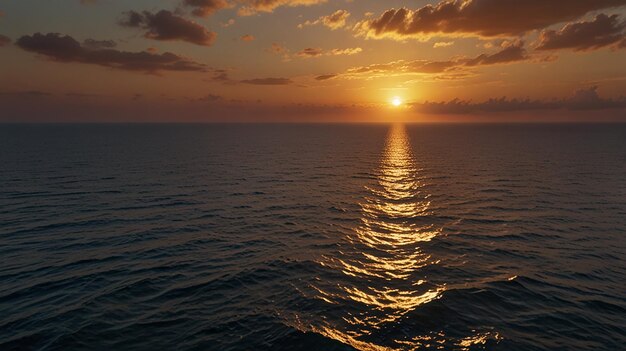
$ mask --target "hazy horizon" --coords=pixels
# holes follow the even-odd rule
[[[4,1],[0,6],[0,53],[4,59],[0,71],[0,121],[241,121],[416,121],[480,121],[497,118],[521,120],[626,121],[626,23],[626,0],[573,1],[415,0],[372,1],[316,0],[141,0],[130,3],[124,1],[68,0],[61,7],[48,1]]]

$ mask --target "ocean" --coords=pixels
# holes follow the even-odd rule
[[[318,124],[128,124],[4,125],[0,127],[0,350],[520,350],[625,350],[626,336],[626,124],[347,125]]]

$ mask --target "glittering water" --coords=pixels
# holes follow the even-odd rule
[[[0,350],[42,349],[345,350],[621,350],[626,342],[626,176],[626,125],[407,125],[2,125],[0,129]]]

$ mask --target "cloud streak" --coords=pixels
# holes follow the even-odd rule
[[[241,83],[255,85],[266,85],[271,86],[288,85],[293,83],[294,82],[290,79],[286,78],[255,78],[257,79],[252,79],[242,80]]]
[[[462,71],[472,67],[512,63],[526,61],[530,59],[524,47],[524,43],[520,41],[512,43],[506,43],[500,51],[492,54],[482,54],[472,58],[461,58],[444,61],[418,60],[408,61],[400,60],[382,64],[375,64],[351,68],[345,73],[348,75],[361,75],[365,74],[369,75],[408,74],[438,74]]]
[[[238,14],[241,16],[248,16],[256,14],[260,12],[272,12],[276,9],[283,6],[287,7],[308,6],[320,4],[328,2],[326,0],[239,0],[244,6],[238,9]]]
[[[17,40],[16,45],[24,50],[38,54],[56,62],[89,64],[130,71],[137,71],[147,73],[157,73],[161,71],[186,71],[203,72],[207,70],[207,66],[169,52],[158,54],[147,52],[130,52],[111,49],[91,49],[82,45],[72,37],[55,33],[44,34],[40,33],[23,36]]]
[[[607,99],[600,97],[597,91],[597,86],[594,86],[576,91],[572,97],[551,101],[523,99],[493,98],[483,102],[474,102],[457,99],[445,102],[434,102],[414,103],[410,105],[414,110],[421,113],[436,114],[465,114],[507,112],[541,110],[557,110],[561,109],[572,110],[593,110],[622,109],[626,109],[626,97],[621,97],[617,99]]]
[[[300,51],[295,54],[296,57],[305,58],[311,58],[325,56],[338,56],[345,55],[349,56],[357,54],[363,51],[361,47],[354,47],[356,48],[333,49],[326,51],[320,48],[306,48]]]

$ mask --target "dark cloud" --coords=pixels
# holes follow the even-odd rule
[[[601,98],[597,92],[597,86],[587,88],[576,91],[573,96],[564,99],[547,101],[541,100],[497,98],[493,98],[486,101],[477,103],[456,99],[446,102],[433,102],[415,103],[411,105],[415,110],[422,113],[437,114],[466,114],[490,112],[506,112],[540,110],[556,110],[560,109],[575,110],[591,110],[622,109],[626,109],[626,97],[622,97],[618,99],[607,99]]]
[[[1,47],[5,46],[11,43],[11,39],[5,36],[0,34],[0,47]]]
[[[101,40],[88,39],[84,40],[83,45],[85,48],[94,49],[113,48],[117,46],[116,42],[112,40]]]
[[[296,53],[296,56],[301,57],[315,57],[323,55],[323,50],[319,48],[306,48]]]
[[[183,0],[183,5],[187,7],[193,7],[192,14],[199,17],[206,17],[222,9],[230,7],[231,5],[228,1],[224,0]]]
[[[157,54],[146,52],[129,52],[110,49],[90,49],[83,46],[72,37],[55,33],[42,34],[37,32],[31,36],[23,36],[17,40],[16,45],[24,50],[36,53],[58,62],[73,62],[98,65],[118,69],[151,73],[162,71],[193,71],[202,72],[207,70],[206,66],[175,54],[167,52],[162,54]]]
[[[126,17],[119,23],[124,26],[144,29],[148,31],[144,35],[146,38],[165,41],[172,40],[180,40],[203,46],[211,46],[214,42],[217,36],[215,32],[208,31],[205,27],[193,21],[186,19],[166,10],[162,10],[154,14],[148,11],[144,11],[140,13],[135,11],[130,11],[124,14]]]
[[[241,83],[257,85],[288,85],[293,83],[294,82],[290,79],[286,78],[256,78],[258,79],[254,79],[242,80]]]
[[[223,97],[219,95],[213,94],[208,94],[202,98],[196,99],[191,100],[197,102],[213,103],[218,102],[223,100]]]
[[[370,37],[388,37],[402,40],[411,37],[429,37],[435,35],[465,36],[472,35],[489,37],[518,35],[531,30],[544,28],[554,24],[573,20],[591,11],[617,6],[626,5],[626,0],[516,0],[444,0],[435,5],[427,5],[415,10],[410,10],[405,8],[391,9],[383,13],[380,17],[359,22],[355,27],[358,34]]]
[[[337,77],[337,75],[335,74],[327,74],[329,75],[324,75],[316,76],[315,79],[320,81],[327,80]]]
[[[467,60],[463,63],[467,66],[472,66],[489,65],[523,61],[529,58],[524,47],[524,43],[520,41],[512,44],[507,44],[502,50],[494,54],[490,55],[486,54],[482,54],[473,59]]]
[[[37,98],[47,97],[52,96],[52,94],[48,92],[41,91],[35,90],[30,90],[26,91],[8,91],[0,92],[0,97],[5,97],[24,98],[28,99]]]
[[[626,24],[620,20],[618,15],[608,16],[604,14],[599,14],[591,21],[586,21],[574,23],[569,23],[559,30],[546,30],[541,33],[536,50],[572,49],[576,51],[582,51],[593,50],[612,45],[617,45],[624,40]]]
[[[247,34],[240,37],[240,40],[246,42],[254,41],[255,39],[255,37],[253,35]]]

